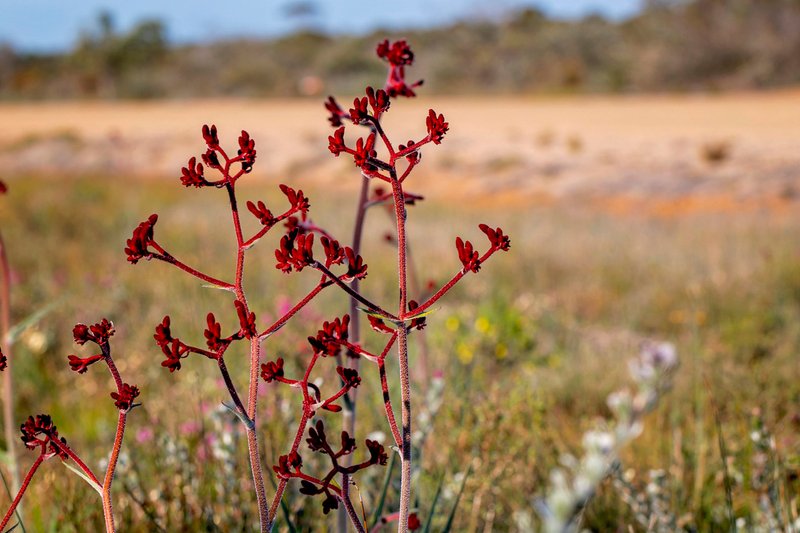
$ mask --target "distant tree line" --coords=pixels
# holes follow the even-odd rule
[[[157,20],[143,21],[128,32],[117,31],[109,15],[100,15],[96,28],[82,35],[74,49],[62,55],[25,54],[0,45],[0,99],[205,97],[220,96],[316,96],[323,93],[353,94],[381,74],[381,67],[372,60],[372,49],[377,41],[387,36],[408,38],[426,60],[413,68],[413,75],[425,79],[426,93],[489,94],[722,90],[783,86],[800,83],[800,0],[649,0],[638,16],[616,23],[595,15],[574,21],[552,20],[533,8],[515,13],[500,21],[473,20],[439,28],[395,33],[380,31],[364,36],[331,36],[309,30],[270,40],[245,39],[171,47],[165,26]]]

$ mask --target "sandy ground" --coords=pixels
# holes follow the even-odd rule
[[[440,98],[396,101],[386,118],[386,129],[397,142],[423,137],[428,107],[444,113],[452,129],[441,146],[428,148],[414,180],[421,180],[427,194],[462,194],[471,197],[544,202],[583,200],[600,202],[613,209],[630,210],[645,201],[651,209],[706,209],[737,210],[767,206],[793,208],[800,199],[800,91],[732,95],[532,98]],[[358,182],[353,164],[343,156],[336,160],[327,150],[327,135],[331,133],[321,102],[302,100],[213,100],[209,101],[36,103],[0,104],[0,172],[7,178],[27,173],[53,173],[169,177],[177,177],[189,156],[201,153],[203,146],[199,131],[203,123],[217,123],[224,144],[233,148],[240,129],[246,128],[256,140],[260,157],[253,175],[284,181],[312,181],[350,186]]]

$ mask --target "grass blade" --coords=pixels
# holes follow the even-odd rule
[[[375,527],[381,517],[386,497],[391,480],[392,474],[397,458],[397,454],[393,453],[391,456],[390,462],[385,474],[380,495],[370,523],[370,530]]]
[[[432,524],[433,517],[440,497],[444,481],[444,476],[441,476],[433,499],[431,504],[423,531],[423,533],[430,533],[430,529]]]
[[[447,522],[444,529],[443,528],[442,533],[449,533],[452,527],[455,515],[468,478],[471,472],[471,464],[467,470],[462,481],[460,488],[453,506],[450,511]]]

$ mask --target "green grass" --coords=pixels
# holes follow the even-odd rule
[[[628,384],[627,361],[645,337],[675,342],[683,362],[674,388],[648,420],[643,434],[623,455],[623,468],[635,470],[634,485],[644,485],[649,469],[667,470],[671,513],[702,531],[728,529],[726,498],[713,404],[718,406],[731,475],[734,515],[748,517],[757,510],[759,494],[751,488],[754,450],[748,438],[755,408],[776,438],[781,498],[794,503],[797,493],[800,314],[800,219],[766,213],[746,215],[687,215],[681,218],[614,217],[576,206],[479,209],[461,201],[448,205],[434,200],[411,208],[409,232],[419,283],[444,282],[458,266],[453,240],[457,234],[484,245],[478,222],[501,225],[512,238],[512,252],[493,257],[477,276],[468,276],[428,319],[426,357],[413,341],[414,411],[422,414],[435,399],[428,394],[436,372],[444,375],[442,401],[421,451],[421,471],[415,488],[423,518],[442,478],[444,482],[431,531],[443,528],[459,486],[458,474],[471,468],[452,531],[514,531],[515,515],[529,511],[562,452],[579,452],[582,433],[609,414],[604,397]],[[169,313],[175,334],[200,342],[206,312],[213,310],[225,328],[235,320],[230,298],[159,262],[127,265],[122,249],[134,226],[152,212],[160,213],[155,235],[177,257],[221,277],[232,269],[232,239],[224,194],[184,189],[176,181],[152,182],[115,178],[47,179],[9,179],[10,195],[0,200],[0,223],[15,271],[12,310],[16,321],[56,301],[55,309],[16,344],[17,423],[30,413],[51,412],[62,433],[93,466],[104,457],[111,442],[115,418],[109,378],[99,371],[79,376],[70,372],[65,355],[87,352],[71,343],[72,324],[108,316],[118,327],[112,345],[123,376],[141,387],[143,407],[131,414],[125,449],[130,460],[115,485],[119,526],[126,531],[250,530],[257,521],[242,436],[233,439],[231,458],[209,444],[229,417],[213,412],[225,396],[212,364],[191,358],[174,376],[160,366],[162,356],[152,340],[154,326]],[[102,521],[98,497],[56,461],[49,462],[23,504],[29,531],[81,531]],[[317,279],[310,273],[283,275],[273,267],[277,234],[248,255],[248,290],[260,321],[276,314],[281,301],[299,298]],[[308,352],[304,339],[323,321],[345,312],[346,300],[331,288],[311,309],[266,344],[266,358],[286,357],[290,375],[299,371]],[[391,219],[377,211],[369,215],[364,256],[371,269],[363,291],[382,301],[395,302],[394,257],[382,239]],[[269,386],[260,410],[267,466],[286,450],[298,403],[291,391]],[[310,189],[313,219],[346,241],[350,231],[352,197]],[[585,526],[596,530],[623,529],[634,519],[608,482],[587,510]],[[376,373],[367,369],[360,401],[358,441],[377,429],[386,433]],[[286,499],[299,531],[320,530],[321,505],[291,490]],[[368,515],[379,495],[384,472],[373,468],[356,479]],[[276,182],[244,185],[244,197],[283,206]],[[228,364],[239,383],[245,384],[246,354],[233,351]],[[397,508],[397,490],[391,483],[385,508]],[[321,374],[331,382],[334,366],[323,364]],[[155,432],[152,440],[138,442],[144,429]],[[326,423],[338,425],[337,415],[326,415]],[[20,449],[24,467],[33,458]]]

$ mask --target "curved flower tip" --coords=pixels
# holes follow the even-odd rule
[[[80,374],[85,373],[90,365],[104,358],[103,354],[99,354],[86,358],[81,358],[75,355],[69,355],[68,358],[69,364],[72,370]]]
[[[148,219],[139,224],[134,230],[131,239],[127,239],[127,245],[124,251],[127,255],[127,259],[130,263],[135,264],[141,259],[145,258],[149,259],[153,254],[148,250],[148,246],[153,242],[154,234],[154,227],[158,218],[158,214],[152,214]]]
[[[498,226],[495,230],[486,224],[480,224],[479,228],[489,239],[492,247],[499,250],[508,251],[510,248],[510,240],[508,236],[504,234],[503,230]]]

